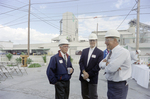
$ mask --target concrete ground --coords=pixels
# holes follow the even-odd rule
[[[49,84],[46,74],[46,72],[47,66],[41,66],[43,67],[35,68],[27,68],[28,76],[23,70],[23,76],[20,74],[12,73],[13,79],[10,77],[3,81],[5,79],[0,76],[0,99],[54,99],[55,93],[54,86]],[[150,83],[148,89],[142,87],[138,85],[137,84],[135,80],[131,79],[129,81],[129,88],[128,95],[127,99],[150,99]],[[79,75],[79,66],[74,64],[73,66],[75,70],[75,71],[72,77],[70,87],[70,95],[69,99],[82,99],[81,94],[81,87],[79,79],[78,81]],[[103,74],[104,72],[102,69],[99,74],[98,89],[98,93],[99,99],[107,99],[107,83],[105,78]]]

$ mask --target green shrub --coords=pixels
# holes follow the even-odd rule
[[[20,57],[18,58],[16,58],[16,62],[17,64],[21,64],[22,62],[22,58]]]
[[[45,64],[46,62],[46,55],[45,55],[43,56],[42,57]]]
[[[27,64],[31,64],[29,63],[33,62],[33,60],[29,58],[27,58]]]
[[[8,59],[10,61],[13,55],[14,54],[9,53],[7,54],[6,55],[6,56]]]
[[[25,55],[25,53],[23,52],[21,52],[21,55]]]
[[[32,64],[27,68],[33,68],[40,67],[42,66],[38,63],[34,63]]]
[[[72,59],[70,55],[70,60],[72,64],[73,61],[73,57]]]

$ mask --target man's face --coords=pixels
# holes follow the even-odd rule
[[[113,50],[112,49],[114,48],[115,44],[115,39],[114,38],[106,37],[105,39],[105,43],[107,47],[107,49]]]
[[[95,40],[89,40],[89,43],[91,48],[95,47],[97,41]]]
[[[67,53],[69,47],[68,44],[64,44],[60,46],[60,49],[64,54]]]

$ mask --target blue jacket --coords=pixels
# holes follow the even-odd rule
[[[98,80],[98,76],[100,68],[99,67],[99,63],[103,58],[103,51],[102,51],[96,47],[95,48],[91,56],[87,67],[87,62],[88,58],[89,48],[83,49],[79,62],[80,68],[80,73],[79,80],[82,81],[86,81],[82,78],[84,77],[81,77],[82,71],[85,70],[89,75],[90,82],[89,83],[93,84],[97,84]]]
[[[61,54],[60,51],[57,54],[51,57],[46,73],[47,73],[47,76],[50,83],[50,84],[55,84],[57,81],[67,81],[70,80],[72,74],[68,74],[67,67],[72,67],[72,65],[70,60],[70,56],[67,54],[67,67],[66,66],[65,62]]]

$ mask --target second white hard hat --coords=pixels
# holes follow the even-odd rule
[[[59,45],[64,44],[68,44],[69,46],[69,44],[68,40],[64,39],[62,39],[59,41]]]
[[[92,32],[89,36],[89,40],[96,40],[97,39],[97,35],[93,33]]]
[[[120,39],[120,33],[116,30],[111,29],[113,30],[108,30],[105,35],[105,37],[119,37]]]

